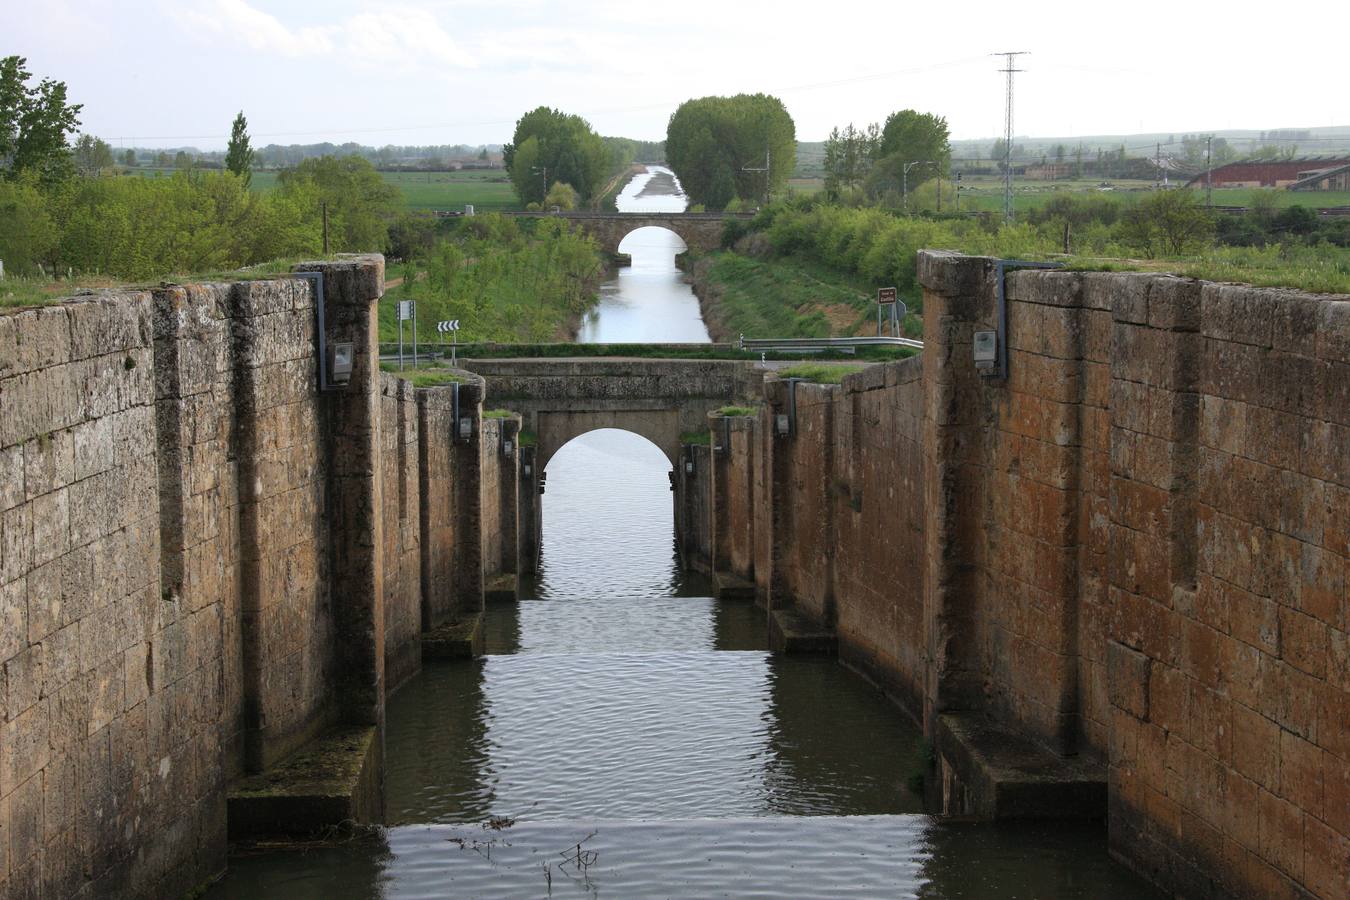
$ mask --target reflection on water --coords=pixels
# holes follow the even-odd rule
[[[1102,829],[1055,825],[1004,827],[942,824],[924,815],[904,784],[924,764],[921,736],[879,693],[829,660],[767,654],[764,613],[749,603],[715,602],[702,582],[681,572],[675,551],[667,458],[643,437],[602,430],[569,442],[549,463],[540,573],[520,602],[491,605],[485,619],[487,658],[429,665],[390,701],[387,712],[386,788],[391,828],[334,847],[235,857],[213,896],[249,898],[520,897],[575,893],[611,897],[976,897],[1117,898],[1150,896],[1148,888],[1107,857]],[[501,831],[484,826],[491,816],[512,816],[516,823]]]
[[[599,302],[582,323],[578,339],[582,342],[614,343],[619,342],[706,342],[710,340],[696,297],[674,262],[676,255],[687,249],[679,236],[664,228],[648,226],[634,230],[622,240],[618,250],[631,256],[631,265],[617,270],[617,274],[601,286]],[[667,194],[660,191],[680,189],[669,169],[651,166],[649,172],[635,177],[616,200],[620,212],[682,212],[688,200],[682,193]]]

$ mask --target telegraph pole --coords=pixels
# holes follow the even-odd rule
[[[761,168],[757,167],[743,166],[743,171],[750,172],[763,172],[765,181],[764,190],[764,204],[766,208],[769,203],[770,197],[769,193],[771,161],[770,148],[766,146],[766,153],[765,166]]]
[[[1212,163],[1212,135],[1207,136],[1206,159],[1205,187],[1206,193],[1206,208],[1212,207],[1212,183],[1211,179]]]
[[[543,194],[540,202],[542,206],[547,197],[548,189],[547,166],[542,167],[533,167],[532,172],[536,174],[541,174],[543,179]]]
[[[1005,223],[1011,223],[1013,219],[1013,202],[1011,157],[1013,134],[1013,74],[1022,70],[1014,67],[1015,57],[1019,55],[1027,55],[1026,50],[991,54],[1005,57],[1006,67],[1002,70],[1006,75],[1005,132],[1004,189],[1004,215]]]

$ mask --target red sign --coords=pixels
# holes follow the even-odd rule
[[[897,303],[897,289],[894,287],[882,288],[878,290],[878,303],[884,305]]]

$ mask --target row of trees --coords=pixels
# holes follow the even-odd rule
[[[795,123],[780,99],[764,94],[742,94],[730,97],[706,97],[685,101],[670,118],[665,145],[666,159],[692,201],[711,209],[723,209],[737,200],[766,200],[785,185],[795,167],[796,143]]]
[[[82,135],[71,147],[69,140],[79,126],[80,105],[67,103],[65,84],[47,78],[32,86],[24,58],[13,56],[0,60],[0,256],[10,274],[99,273],[121,278],[147,279],[168,274],[231,268],[277,258],[320,253],[324,248],[324,215],[326,211],[329,249],[339,251],[384,250],[388,223],[402,203],[397,189],[383,180],[368,161],[358,157],[308,159],[281,174],[278,190],[263,196],[249,191],[253,154],[242,112],[235,118],[224,171],[197,171],[189,167],[162,179],[99,177],[115,164],[111,146],[92,135]]]
[[[950,168],[951,155],[949,128],[944,117],[908,109],[892,113],[883,124],[873,123],[860,130],[850,123],[843,131],[833,129],[825,145],[825,192],[832,200],[864,200],[890,206],[904,206],[906,193],[929,179],[947,174]]]

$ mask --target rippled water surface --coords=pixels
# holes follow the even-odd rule
[[[716,602],[702,581],[681,571],[675,552],[667,458],[643,437],[600,430],[564,446],[548,465],[540,572],[519,602],[489,605],[485,622],[488,656],[479,660],[430,664],[389,701],[385,769],[390,828],[337,845],[301,851],[237,854],[213,896],[248,898],[477,897],[717,897],[1131,898],[1151,895],[1143,884],[1108,859],[1101,827],[1030,825],[1006,827],[942,824],[924,815],[906,783],[924,764],[923,740],[907,720],[877,692],[830,660],[767,654],[764,613],[745,602]],[[489,827],[495,816],[512,822],[507,828]]]

